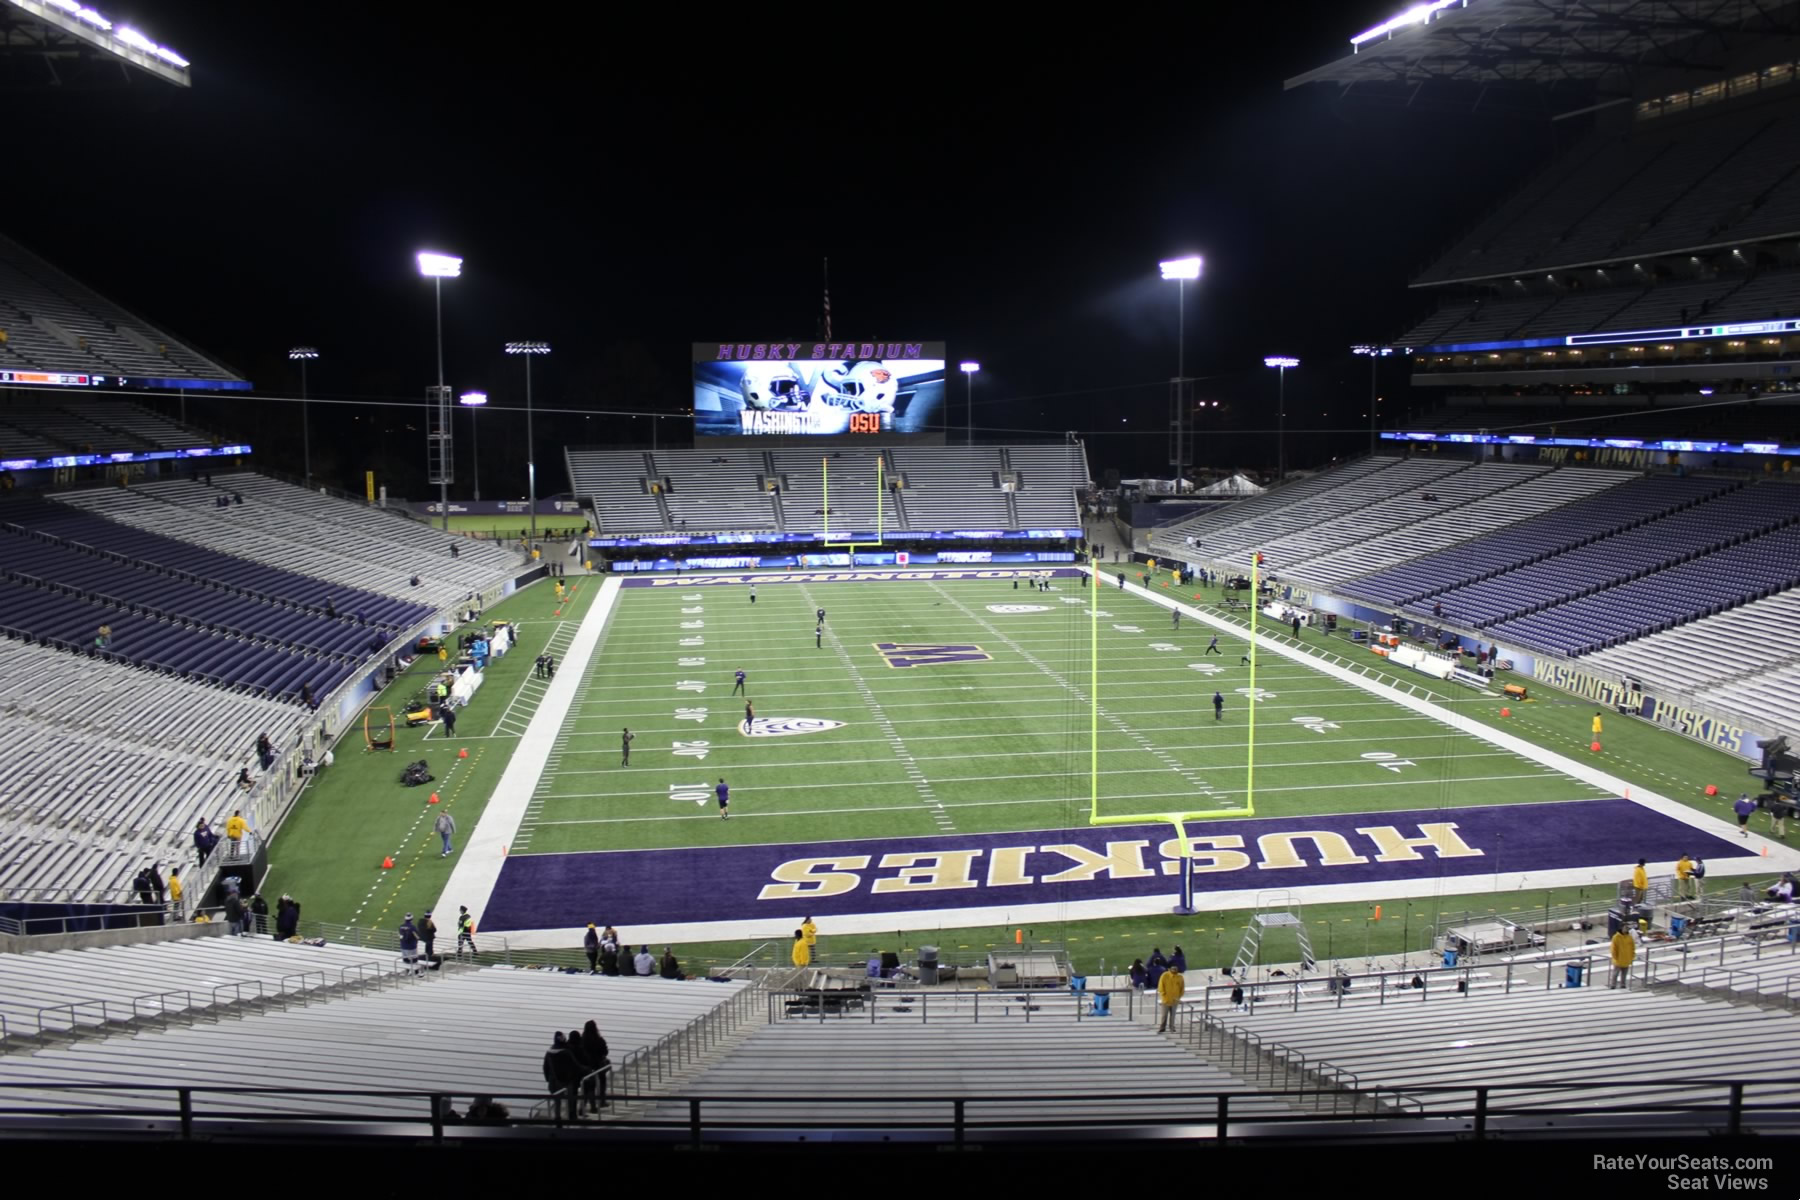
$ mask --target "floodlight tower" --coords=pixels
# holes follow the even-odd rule
[[[448,487],[453,478],[453,431],[449,401],[449,389],[444,382],[443,351],[441,312],[441,285],[444,278],[459,278],[463,261],[460,257],[426,251],[416,254],[420,274],[434,281],[436,304],[437,385],[430,390],[431,402],[428,413],[428,481],[440,485],[440,503],[444,533],[450,532]]]
[[[309,401],[307,379],[307,363],[319,358],[319,350],[308,346],[293,347],[288,353],[289,360],[299,364],[302,382],[302,408],[304,481],[310,489],[312,479],[310,464],[310,438]]]
[[[1177,478],[1181,477],[1191,455],[1188,433],[1187,408],[1187,384],[1185,374],[1185,288],[1187,281],[1199,279],[1204,261],[1197,255],[1160,263],[1161,278],[1177,282],[1178,308],[1178,374],[1171,384],[1171,462]]]
[[[1278,369],[1278,463],[1277,484],[1285,479],[1285,370],[1300,366],[1299,358],[1288,356],[1266,356],[1264,360],[1265,367]]]
[[[528,497],[530,516],[530,543],[535,546],[537,538],[535,515],[535,469],[531,369],[532,357],[540,355],[547,355],[551,349],[546,342],[539,341],[520,341],[505,343],[505,352],[509,355],[522,356],[525,364],[527,412]]]
[[[1359,344],[1352,347],[1353,354],[1368,356],[1371,367],[1371,383],[1369,403],[1370,453],[1374,454],[1378,448],[1377,417],[1377,367],[1379,359],[1393,355],[1396,351],[1396,347],[1380,344]]]
[[[459,404],[471,410],[471,432],[473,459],[472,472],[474,501],[480,502],[479,479],[479,443],[476,416],[480,408],[488,403],[487,393],[476,391],[463,393],[459,398]]]
[[[960,363],[960,369],[965,375],[967,384],[966,391],[966,443],[972,446],[972,388],[974,375],[980,371],[980,362],[972,361],[965,361]]]

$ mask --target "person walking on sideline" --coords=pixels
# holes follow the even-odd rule
[[[1757,810],[1757,803],[1746,793],[1741,794],[1733,807],[1736,816],[1741,838],[1748,839],[1748,826],[1751,815]]]
[[[1215,712],[1215,721],[1221,720],[1224,704],[1224,699],[1221,692],[1216,690],[1212,701]]]
[[[822,625],[826,619],[826,611],[822,606],[816,609],[816,618],[818,623]]]
[[[438,706],[438,718],[443,724],[446,736],[454,736],[456,717],[453,707],[447,703]]]
[[[792,965],[797,968],[805,968],[811,965],[811,951],[806,941],[803,930],[796,928],[790,955]]]
[[[1171,609],[1172,629],[1179,629],[1180,613],[1179,609]]]
[[[1209,654],[1222,654],[1218,646],[1218,635],[1214,634],[1212,637],[1204,653]]]
[[[751,605],[754,605],[756,601],[756,594],[755,585],[753,582],[749,587],[749,601]]]
[[[1592,735],[1597,739],[1602,734],[1602,717],[1600,712],[1596,711],[1592,719],[1591,726]]]
[[[1608,989],[1628,987],[1629,972],[1636,958],[1636,942],[1628,928],[1622,923],[1610,940],[1609,958],[1611,967]]]
[[[735,680],[734,689],[732,695],[745,694],[746,678],[746,672],[742,669],[738,669],[735,673]]]
[[[747,701],[745,707],[745,714],[743,724],[744,733],[748,734],[753,727],[754,715],[753,703]]]
[[[1173,1021],[1175,1008],[1185,993],[1185,982],[1182,971],[1177,967],[1172,966],[1163,972],[1157,984],[1157,993],[1159,1004],[1159,1016],[1158,1033],[1163,1032],[1169,1028]]]
[[[818,623],[815,628],[815,645],[816,649],[822,649],[822,623]]]
[[[715,789],[721,819],[728,818],[729,792],[729,786],[721,777]]]
[[[629,765],[630,748],[635,736],[627,727],[622,729],[622,739],[621,748],[622,752],[621,767]]]
[[[1635,901],[1641,903],[1647,897],[1647,877],[1646,860],[1640,859],[1633,871],[1632,880]]]
[[[589,975],[599,974],[598,966],[600,951],[600,939],[594,923],[589,922],[584,937],[584,951],[590,965]]]
[[[440,857],[446,857],[453,853],[452,836],[456,830],[456,825],[452,816],[446,811],[441,811],[434,824],[434,828],[440,837],[442,846]]]
[[[465,944],[472,956],[478,951],[474,942],[475,926],[473,919],[466,906],[459,906],[457,950],[459,958]]]

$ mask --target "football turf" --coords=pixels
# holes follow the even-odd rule
[[[512,853],[533,853],[1055,829],[1085,825],[1090,811],[1090,598],[1098,604],[1100,811],[1106,815],[1242,806],[1248,783],[1248,672],[1241,638],[1221,634],[1218,654],[1205,654],[1213,630],[1133,595],[1064,578],[1047,595],[1000,580],[919,580],[763,585],[753,607],[742,585],[623,590]],[[424,792],[440,790],[466,841],[534,708],[531,661],[549,638],[570,636],[601,582],[587,577],[565,607],[540,583],[489,611],[522,621],[520,648],[495,664],[451,743],[432,730],[402,730],[398,754],[364,754],[353,737],[279,832],[268,889],[301,895],[311,918],[387,928],[439,895],[453,860],[439,860]],[[1274,654],[1258,657],[1255,798],[1257,816],[1487,805],[1596,796],[1597,790]],[[1346,641],[1304,632],[1299,640],[1537,743],[1595,764],[1722,818],[1745,777],[1742,761],[1642,722],[1609,716],[1601,753],[1588,750],[1591,705],[1540,691],[1500,719],[1500,701],[1396,669]],[[1420,938],[1420,923],[1370,923],[1367,904],[1311,907],[1308,921],[1345,930],[1353,952]],[[1180,920],[1151,916],[1036,924],[1034,940],[1132,943]],[[818,732],[746,738],[731,673],[742,666],[757,716],[844,723]],[[1542,891],[1493,897],[1466,880],[1433,907],[1504,911],[1543,903]],[[404,790],[394,781],[402,763],[424,755],[440,778],[432,789]],[[948,946],[1010,941],[1011,929],[942,929]],[[1212,912],[1184,925],[1197,941],[1239,925],[1242,915]],[[879,643],[938,647],[937,661],[899,667]],[[424,663],[377,702],[396,709],[423,683]],[[732,819],[719,819],[711,788],[721,776],[731,782]],[[619,767],[618,730],[629,724],[637,734],[630,768]],[[1218,613],[1221,592],[1187,588],[1183,598]],[[731,960],[755,943],[707,945],[701,953]],[[822,645],[815,646],[815,609],[828,609]],[[1265,622],[1262,636],[1294,641],[1287,629]],[[1223,719],[1213,718],[1213,691],[1227,698]]]

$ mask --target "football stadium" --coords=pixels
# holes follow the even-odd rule
[[[1800,1116],[1800,662],[1800,383],[1800,5],[1434,0],[1357,33],[1324,16],[1340,51],[1270,86],[1360,113],[1516,104],[1558,149],[1460,206],[1456,235],[1406,278],[1403,320],[1341,353],[1333,396],[1351,427],[1301,435],[1286,397],[1311,357],[1255,355],[1253,404],[1221,426],[1216,376],[1179,369],[1147,402],[1158,469],[1137,479],[1104,433],[990,418],[981,365],[948,340],[833,337],[829,287],[812,337],[694,341],[653,367],[688,379],[669,413],[563,410],[557,374],[579,347],[486,333],[497,365],[477,379],[443,324],[465,270],[453,247],[398,254],[413,307],[436,318],[436,382],[405,375],[406,403],[319,388],[331,356],[298,344],[255,378],[199,347],[223,332],[170,329],[152,286],[83,282],[46,234],[0,227],[0,693],[0,1136],[13,1146],[464,1148],[485,1157],[610,1148],[1060,1151],[1176,1141],[1226,1150],[1434,1153],[1524,1173],[1521,1146],[1653,1148],[1669,1187],[1775,1190],[1796,1177],[1784,1145]],[[103,109],[205,89],[183,54],[82,4],[5,0],[3,76],[26,97],[74,84]],[[1190,306],[1212,284],[1213,255],[1162,261],[1159,300]],[[344,290],[343,311],[373,324],[382,305]],[[387,331],[412,371],[432,347]]]

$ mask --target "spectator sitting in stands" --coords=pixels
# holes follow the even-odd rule
[[[464,1123],[479,1124],[501,1124],[510,1120],[510,1112],[504,1105],[496,1101],[490,1096],[477,1095],[464,1115]]]
[[[680,970],[678,961],[669,947],[665,947],[665,951],[661,961],[660,970],[660,976],[665,979],[681,980],[686,978]]]
[[[1786,903],[1794,902],[1796,890],[1796,879],[1792,872],[1784,874],[1776,885],[1767,891],[1770,899]]]
[[[646,977],[654,975],[656,971],[656,961],[648,949],[648,945],[643,945],[633,961],[634,969],[637,975]]]
[[[877,979],[881,977],[881,955],[879,949],[872,949],[866,968],[868,978]]]
[[[241,769],[236,781],[239,791],[249,792],[254,786],[254,779],[251,774],[250,770],[247,766]]]
[[[1148,973],[1142,958],[1136,958],[1131,966],[1129,974],[1131,982],[1131,986],[1135,989],[1142,989],[1147,985]]]

